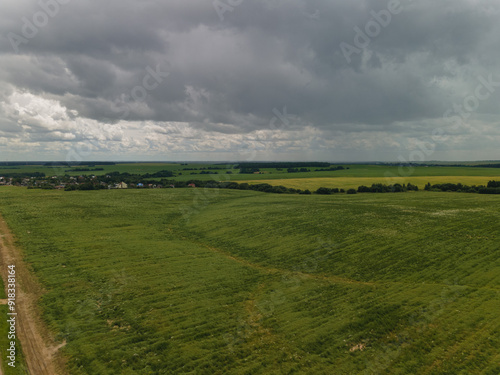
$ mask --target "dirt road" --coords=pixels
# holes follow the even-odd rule
[[[7,265],[15,265],[16,275],[16,291],[17,335],[21,343],[22,349],[25,356],[29,373],[35,375],[47,375],[64,374],[63,370],[64,364],[61,358],[55,354],[62,345],[56,345],[53,341],[48,331],[41,321],[36,302],[43,292],[42,288],[23,262],[21,253],[14,245],[14,239],[4,219],[0,215],[0,272],[5,284],[7,280]]]

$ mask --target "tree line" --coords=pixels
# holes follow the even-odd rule
[[[331,164],[327,162],[246,162],[244,163],[240,163],[234,166],[234,169],[249,168],[293,168],[314,167],[319,167],[317,168],[326,167],[330,167]]]
[[[481,185],[478,186],[474,185],[470,186],[459,183],[455,184],[451,183],[437,184],[432,185],[429,183],[426,184],[424,189],[428,191],[461,192],[473,193],[486,194],[500,194],[500,181],[495,181],[493,180],[488,182],[487,186]]]

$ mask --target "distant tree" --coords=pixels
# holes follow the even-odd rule
[[[403,186],[400,184],[397,183],[393,185],[391,190],[394,192],[403,192],[407,189],[406,188],[403,184]]]
[[[272,185],[265,183],[260,184],[250,185],[250,189],[258,191],[267,192],[271,192],[271,191],[273,187]]]
[[[240,168],[240,174],[252,174],[256,172],[260,172],[260,170],[259,168],[255,168],[243,167],[244,168]]]
[[[288,191],[289,190],[285,187],[280,185],[281,186],[274,186],[271,190],[272,193],[279,193],[277,194],[287,193]]]
[[[359,186],[357,191],[361,193],[367,192],[371,192],[371,189],[369,187],[362,185],[360,186]]]
[[[315,194],[326,195],[332,194],[332,190],[329,188],[323,187],[319,187],[315,192]]]
[[[417,185],[414,185],[410,183],[408,183],[407,188],[408,191],[418,191],[419,189]]]
[[[500,187],[494,187],[496,188],[489,187],[491,188],[485,187],[487,188],[484,187],[480,188],[478,190],[479,195],[480,194],[500,194]]]
[[[349,194],[356,194],[357,192],[355,189],[351,188],[352,189],[348,189],[346,193]]]

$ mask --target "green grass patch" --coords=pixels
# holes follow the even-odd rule
[[[244,191],[188,189],[85,191],[70,192],[1,188],[0,209],[25,253],[27,261],[48,291],[42,298],[43,318],[59,340],[66,339],[67,344],[62,350],[67,357],[70,374],[332,374],[384,373],[389,374],[427,373],[432,374],[493,374],[499,371],[500,323],[500,265],[498,259],[500,204],[497,196],[424,192],[401,194],[370,194],[319,196],[281,195]]]

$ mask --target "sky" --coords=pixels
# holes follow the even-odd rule
[[[54,160],[78,162],[86,160],[141,161],[369,161],[500,160],[500,1],[486,0],[111,0],[1,0],[0,5],[0,161]]]

